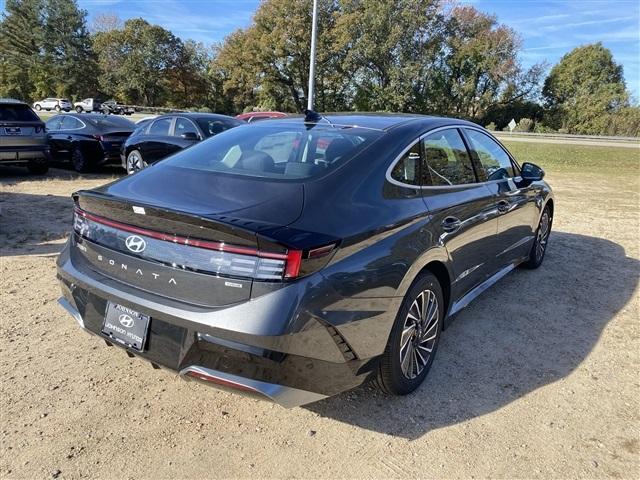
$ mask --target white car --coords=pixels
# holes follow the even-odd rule
[[[33,108],[37,111],[45,110],[48,111],[54,110],[57,112],[62,111],[69,112],[72,108],[72,104],[68,99],[48,97],[44,99],[33,104]]]
[[[101,107],[101,102],[94,98],[87,98],[73,104],[74,108],[77,113],[88,112],[101,111],[102,105]]]

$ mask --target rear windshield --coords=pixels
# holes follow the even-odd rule
[[[83,116],[83,120],[86,119],[94,126],[98,128],[123,128],[129,130],[133,130],[137,127],[134,123],[124,118],[115,116],[100,115],[96,115],[91,117],[87,117]]]
[[[166,160],[162,164],[204,171],[210,171],[276,179],[297,179],[321,176],[343,164],[383,135],[382,131],[358,127],[318,125],[308,129],[301,123],[279,123],[264,122],[254,125],[246,125],[231,129],[224,132],[181,152]]]
[[[31,122],[36,121],[40,121],[39,117],[33,112],[29,106],[20,104],[0,104],[0,121],[27,121]]]
[[[233,119],[227,119],[223,120],[215,118],[198,118],[196,120],[200,127],[207,137],[212,136],[234,127],[245,124],[245,122]]]

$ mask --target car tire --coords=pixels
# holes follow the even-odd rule
[[[80,106],[76,106],[75,109],[75,111],[79,114],[83,112],[83,108]]]
[[[416,279],[403,300],[390,335],[386,348],[381,358],[374,384],[384,392],[396,395],[405,395],[414,391],[424,381],[433,362],[442,330],[445,311],[444,298],[441,286],[435,276],[429,272],[425,272]]]
[[[72,150],[71,157],[72,163],[75,170],[80,173],[85,173],[91,171],[91,166],[89,161],[86,156],[82,151],[82,150],[79,146],[75,146]]]
[[[59,113],[61,111],[61,107],[58,105],[57,104],[54,108],[55,111]]]
[[[525,268],[532,269],[538,268],[543,262],[552,225],[552,221],[551,210],[549,206],[545,206],[538,225],[528,259],[522,264]]]
[[[141,154],[138,150],[131,150],[127,156],[126,163],[126,170],[128,174],[132,174],[138,171],[147,167],[147,165],[143,158]]]
[[[40,175],[44,174],[48,172],[49,168],[48,162],[45,160],[34,160],[29,162],[27,165],[28,170],[31,174]]]
[[[36,104],[35,107],[34,107],[36,111],[41,111],[42,109],[42,108],[40,104]]]

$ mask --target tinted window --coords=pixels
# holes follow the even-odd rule
[[[240,125],[244,123],[239,121],[230,119],[226,120],[202,118],[198,118],[197,121],[200,127],[204,133],[206,137],[212,136],[234,127]]]
[[[169,135],[169,131],[172,119],[170,118],[163,118],[153,122],[153,124],[151,125],[148,133],[151,135]]]
[[[470,141],[471,147],[476,153],[481,165],[479,176],[481,181],[496,180],[514,177],[514,168],[508,155],[500,145],[487,135],[479,131],[467,129],[465,131]]]
[[[428,173],[424,176],[432,186],[442,186],[475,183],[476,179],[471,160],[459,132],[455,129],[448,129],[431,134],[423,139],[424,152]]]
[[[46,129],[49,131],[54,131],[59,129],[60,128],[60,124],[62,120],[62,116],[55,116],[47,121],[46,124]]]
[[[385,133],[377,130],[351,127],[317,125],[309,130],[301,123],[282,123],[262,122],[255,125],[247,125],[230,129],[179,153],[162,162],[159,166],[176,167],[268,178],[295,179],[319,176],[332,170],[346,162]]]
[[[193,122],[186,118],[178,117],[175,124],[174,131],[174,136],[180,136],[185,133],[190,132],[194,134],[199,136],[198,130],[193,123]]]
[[[26,105],[16,104],[0,104],[0,120],[5,121],[39,121],[39,117]]]
[[[80,129],[84,127],[83,123],[75,118],[70,116],[62,116],[62,120],[61,124],[60,129],[65,130],[71,130]]]
[[[391,177],[399,182],[412,185],[420,185],[420,165],[421,161],[420,142],[417,142],[409,151],[405,153],[402,159],[396,163],[391,172]]]
[[[90,114],[92,115],[83,116],[83,120],[87,120],[91,125],[100,129],[104,128],[107,129],[111,129],[118,128],[126,130],[132,130],[136,127],[134,123],[124,118],[115,116],[110,116],[95,114]]]

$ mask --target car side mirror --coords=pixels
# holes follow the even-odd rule
[[[183,133],[179,136],[182,136],[180,137],[186,140],[190,140],[195,141],[199,139],[197,134],[194,132],[188,132],[190,131]]]
[[[521,167],[521,178],[526,181],[530,182],[539,181],[543,179],[545,174],[544,170],[538,166],[534,164],[529,162],[524,162]]]

